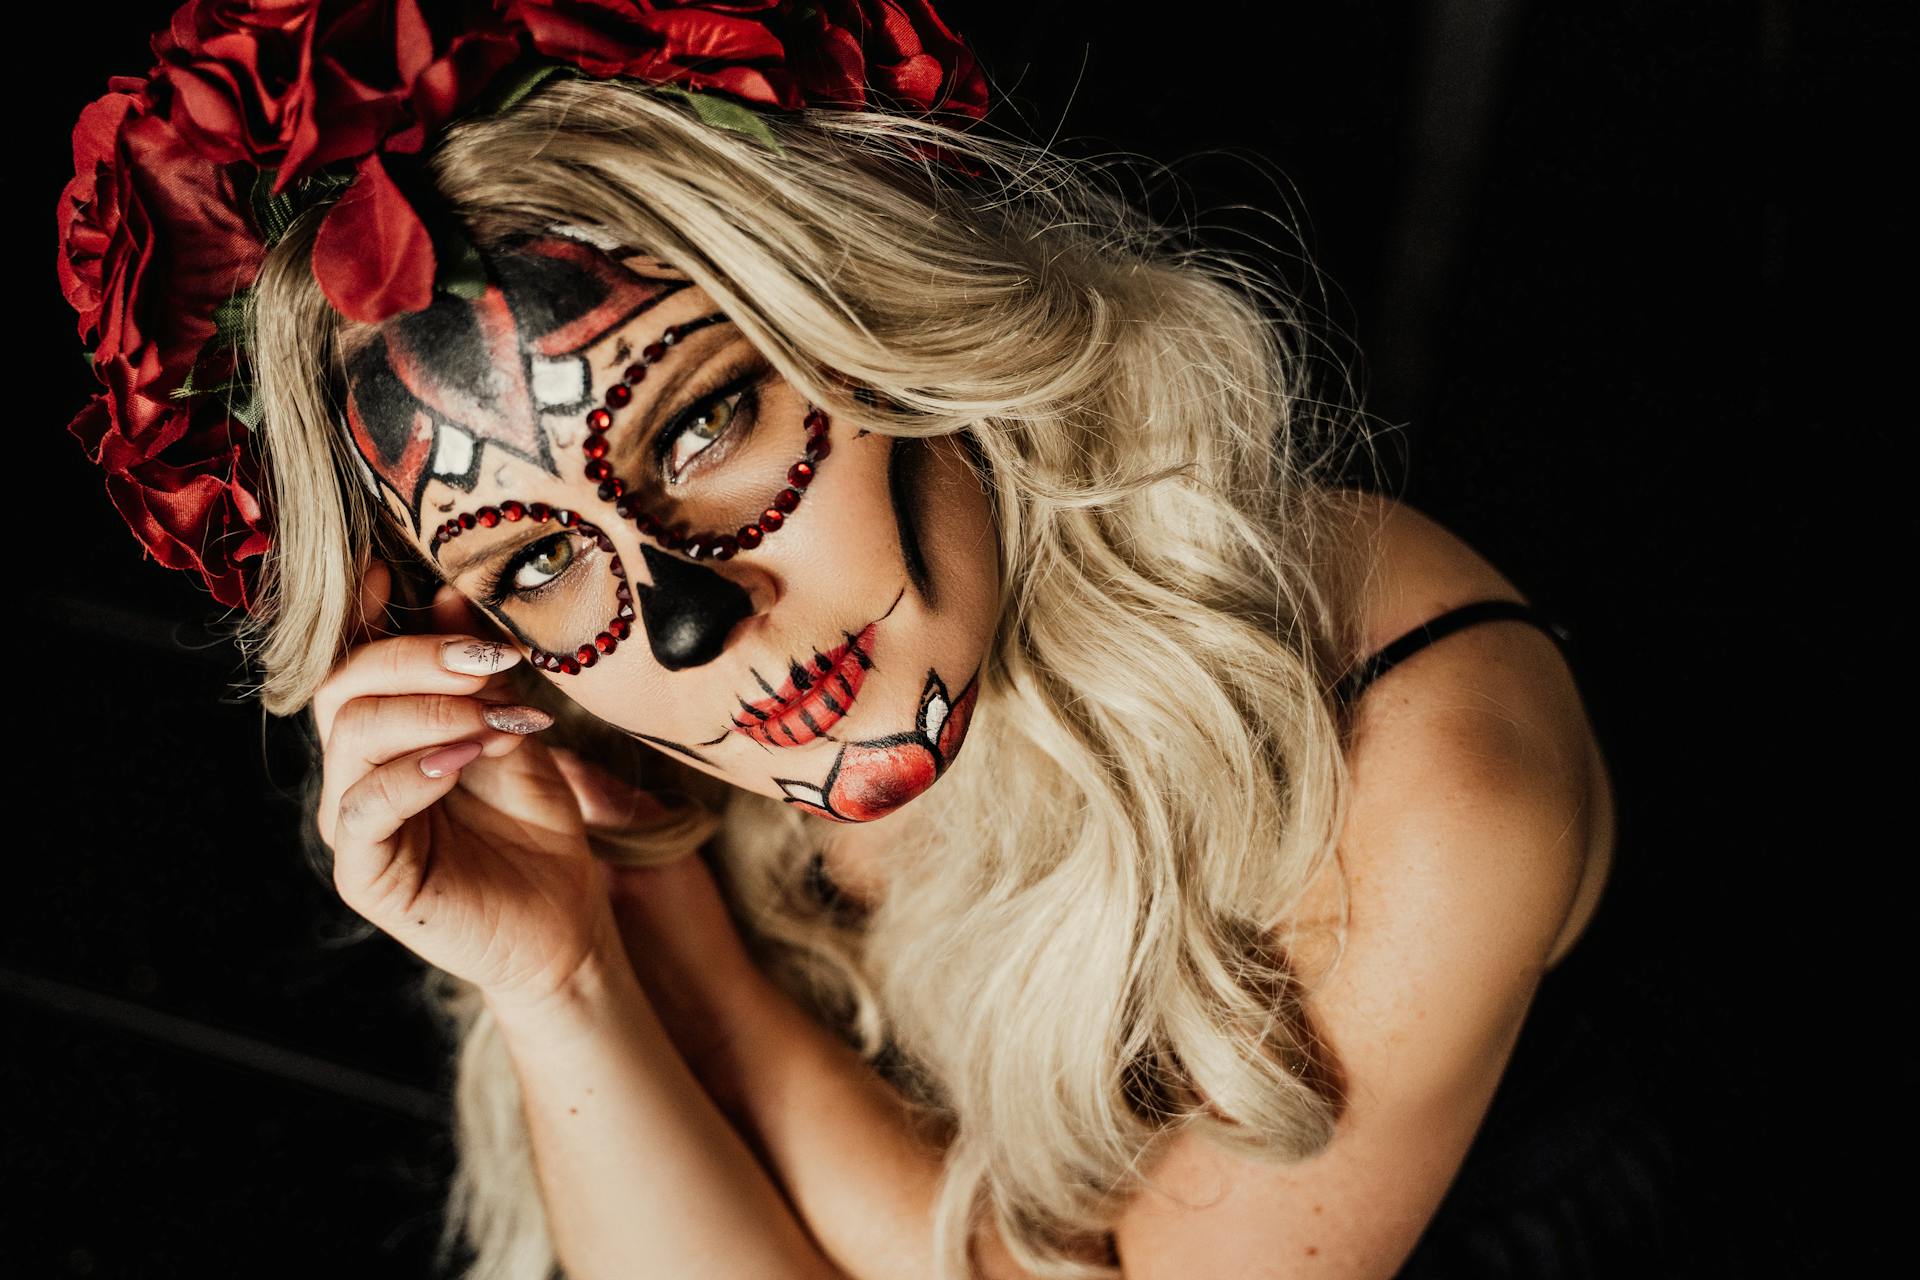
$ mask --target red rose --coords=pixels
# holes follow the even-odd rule
[[[796,52],[790,63],[808,100],[867,107],[866,89],[879,90],[887,100],[880,105],[925,114],[938,110],[973,119],[982,119],[988,106],[985,76],[969,48],[947,27],[926,0],[815,0],[800,6],[789,42]]]
[[[358,158],[374,152],[414,153],[520,51],[519,37],[495,16],[486,0],[468,0],[422,5],[419,0],[192,0],[175,12],[169,29],[155,36],[155,94],[170,122],[210,159],[277,168],[275,192],[337,160]]]
[[[96,373],[106,382],[108,365],[120,358],[122,391],[139,390],[160,401],[182,384],[214,331],[213,310],[253,282],[263,249],[239,209],[237,194],[223,169],[199,157],[163,118],[152,115],[139,78],[114,78],[108,94],[84,110],[73,133],[75,175],[63,192],[57,210],[60,249],[57,265],[63,292],[79,313],[79,336],[94,345]]]
[[[199,573],[221,604],[252,611],[260,561],[271,544],[270,521],[257,496],[262,490],[243,427],[226,416],[224,407],[214,397],[197,397],[168,407],[179,427],[167,431],[176,441],[164,454],[118,469],[109,466],[105,484],[116,510],[153,557],[169,567]],[[97,460],[110,455],[114,431],[108,395],[97,395],[68,427]]]
[[[526,27],[538,52],[575,63],[594,77],[624,76],[699,90],[717,89],[754,104],[798,110],[805,102],[786,63],[786,46],[778,33],[787,26],[791,0],[735,0],[731,3],[653,3],[648,0],[507,0],[502,13]]]

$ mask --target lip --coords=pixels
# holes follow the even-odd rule
[[[868,623],[858,634],[842,631],[845,641],[824,652],[816,651],[807,665],[793,664],[784,683],[767,697],[754,703],[739,700],[740,708],[732,718],[733,731],[769,747],[801,746],[823,735],[848,713],[864,684],[879,625],[877,620]]]

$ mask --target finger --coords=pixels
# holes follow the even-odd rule
[[[667,815],[671,808],[656,795],[622,781],[600,766],[585,759],[569,749],[549,745],[549,753],[573,793],[584,823],[589,829],[617,831],[637,828]]]
[[[427,612],[430,627],[438,632],[469,635],[485,641],[502,644],[517,650],[516,639],[489,614],[476,606],[450,584],[444,584],[434,593]],[[512,665],[507,664],[502,667],[502,674],[494,677],[485,688],[489,692],[499,690],[505,683],[505,673]]]
[[[321,744],[330,742],[339,710],[354,698],[421,693],[475,694],[485,688],[490,678],[521,660],[517,650],[509,646],[461,634],[394,635],[353,647],[316,690],[312,706]]]
[[[397,836],[404,824],[458,786],[462,757],[478,758],[473,751],[453,752],[438,746],[386,764],[364,776],[342,794],[331,819],[335,888],[345,903],[365,917],[377,922],[393,918],[413,904],[425,870],[402,858]],[[425,769],[432,768],[439,776],[431,776]]]
[[[517,750],[525,738],[551,725],[551,718],[534,708],[492,703],[470,696],[434,694],[365,697],[349,702],[338,715],[322,763],[321,797],[314,816],[323,839],[331,841],[330,820],[342,796],[370,773],[395,760],[438,746],[468,742],[478,743],[484,756],[498,759]]]

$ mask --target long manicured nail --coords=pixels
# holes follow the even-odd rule
[[[490,675],[507,668],[520,660],[520,655],[516,649],[502,643],[463,637],[445,642],[441,647],[441,662],[447,669],[467,674]]]
[[[420,761],[420,769],[427,777],[438,778],[454,771],[473,761],[482,751],[482,744],[475,742],[466,742],[444,748],[425,757]]]
[[[516,704],[500,705],[488,705],[483,712],[483,718],[488,725],[497,730],[522,735],[531,734],[551,727],[555,721],[552,715],[538,708]]]

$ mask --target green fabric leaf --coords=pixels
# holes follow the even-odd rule
[[[466,114],[474,116],[489,116],[509,110],[545,82],[557,75],[579,78],[587,74],[574,64],[555,62],[537,62],[531,65],[497,77],[475,101]]]
[[[752,138],[777,154],[784,154],[784,150],[757,110],[737,100],[717,94],[693,91],[680,86],[648,85],[656,92],[680,97],[690,105],[699,119],[710,126],[729,129]]]
[[[482,297],[489,282],[485,260],[463,231],[449,220],[432,231],[436,261],[435,289],[471,301]]]

